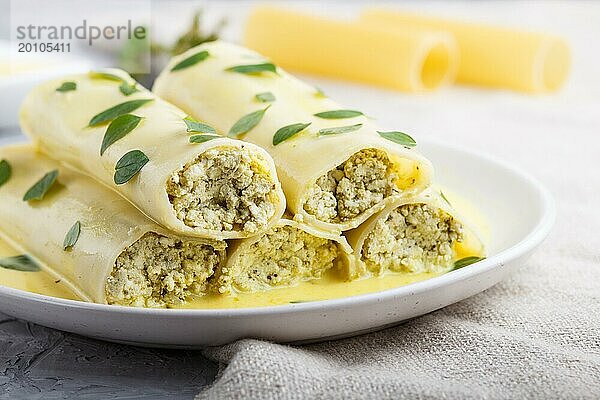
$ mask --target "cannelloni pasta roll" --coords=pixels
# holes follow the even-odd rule
[[[442,195],[429,189],[409,200],[399,200],[389,205],[381,212],[373,216],[358,228],[345,234],[354,251],[356,269],[359,273],[369,275],[379,275],[387,271],[415,273],[427,272],[440,273],[454,268],[456,262],[467,257],[482,257],[484,253],[484,245],[478,236],[452,208]]]
[[[202,295],[207,289],[207,281],[224,262],[226,245],[224,241],[176,236],[148,219],[125,199],[88,177],[71,170],[53,160],[35,152],[31,146],[22,145],[0,149],[0,158],[10,164],[11,176],[0,189],[0,234],[16,248],[33,257],[75,290],[82,299],[99,303],[144,307],[162,307],[181,304],[188,295]]]
[[[381,8],[368,8],[361,14],[361,21],[366,27],[387,28],[401,32],[425,29],[447,32],[455,37],[460,51],[460,60],[457,77],[458,82],[489,87],[504,88],[533,93],[555,92],[563,85],[568,75],[571,57],[568,44],[561,38],[550,35],[514,29],[433,17]]]
[[[324,230],[338,232],[356,227],[374,213],[384,208],[390,201],[414,195],[428,186],[432,178],[432,167],[429,161],[415,150],[412,138],[400,132],[384,132],[359,111],[345,109],[325,96],[321,92],[286,73],[255,52],[229,43],[211,42],[197,47],[173,59],[157,79],[154,88],[155,93],[184,110],[195,118],[203,121],[232,136],[261,146],[273,157],[287,199],[288,209],[304,222]],[[189,65],[200,54],[207,55],[202,61]]]
[[[367,26],[354,22],[347,22],[315,16],[277,7],[267,6],[258,6],[252,11],[248,19],[245,31],[245,45],[270,57],[283,68],[322,75],[364,82],[401,90],[415,92],[435,89],[454,80],[458,66],[459,56],[455,39],[451,34],[438,30],[425,29],[391,30],[383,26]]]
[[[326,233],[290,219],[282,218],[275,226],[261,235],[251,238],[235,240],[230,243],[227,262],[216,275],[213,288],[219,293],[242,292],[257,292],[279,287],[292,286],[297,283],[320,278],[326,272],[335,268],[339,274],[340,279],[345,280],[352,278],[354,261],[350,256],[352,250],[344,237],[331,233]]]
[[[186,114],[139,86],[125,73],[119,70],[109,70],[104,72],[70,76],[44,83],[30,92],[21,109],[20,117],[22,130],[31,137],[39,150],[92,177],[121,194],[153,220],[169,229],[183,234],[218,239],[242,238],[258,234],[277,222],[285,210],[285,200],[272,159],[267,152],[255,145],[217,135],[211,127],[190,120],[184,121]]]

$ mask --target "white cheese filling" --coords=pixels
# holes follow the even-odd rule
[[[240,231],[251,233],[259,231],[265,227],[274,214],[276,197],[275,190],[276,184],[268,169],[266,160],[260,158],[244,147],[220,147],[207,150],[177,172],[173,173],[167,184],[167,192],[177,217],[190,227],[221,231]]]
[[[221,293],[230,292],[231,288],[243,292],[252,292],[265,290],[276,287],[290,286],[303,281],[320,278],[323,273],[334,266],[338,257],[338,248],[335,241],[315,236],[295,227],[286,225],[274,228],[266,233],[256,242],[246,248],[243,253],[237,255],[234,263],[223,269],[217,283],[217,290]]]
[[[397,176],[387,155],[384,151],[376,149],[366,149],[356,153],[343,163],[319,178],[313,186],[309,189],[306,202],[303,207],[306,212],[314,216],[320,221],[332,223],[339,223],[353,219],[393,194],[399,192],[394,182]]]
[[[394,209],[385,220],[381,219],[376,223],[374,228],[365,239],[362,249],[362,258],[369,270],[377,274],[386,270],[417,273],[422,272],[442,272],[452,267],[455,257],[453,249],[454,243],[462,240],[462,225],[450,215],[444,211],[425,204],[407,204]]]
[[[186,297],[193,294],[203,294],[206,289],[206,280],[213,275],[220,262],[220,257],[212,246],[191,241],[174,239],[151,232],[145,235],[126,249],[118,256],[111,274],[107,279],[105,290],[108,304],[114,304],[139,307],[161,307],[178,305],[185,301]]]

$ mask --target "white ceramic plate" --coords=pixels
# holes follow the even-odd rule
[[[0,311],[10,315],[46,326],[105,340],[153,347],[196,347],[221,344],[248,337],[261,338],[281,342],[315,341],[354,335],[375,330],[428,313],[481,292],[502,280],[518,268],[547,235],[554,221],[555,211],[553,200],[549,193],[532,177],[504,163],[487,156],[444,144],[421,140],[419,148],[435,164],[438,183],[469,199],[486,217],[490,226],[491,241],[488,245],[488,258],[474,265],[425,281],[381,292],[331,300],[260,308],[209,310],[140,309],[87,303],[49,297],[0,286]]]

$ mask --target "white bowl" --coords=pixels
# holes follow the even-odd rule
[[[476,294],[499,282],[521,266],[525,260],[547,235],[554,221],[555,209],[552,197],[540,183],[529,175],[493,158],[456,147],[434,142],[421,141],[419,148],[435,164],[438,182],[467,198],[477,205],[489,222],[491,240],[488,244],[488,258],[481,262],[426,281],[380,292],[332,300],[256,308],[211,310],[177,309],[141,309],[88,303],[54,298],[0,286],[0,311],[13,316],[53,328],[110,341],[157,347],[197,347],[222,344],[246,337],[261,338],[279,342],[315,341],[354,335],[379,329],[425,314]]]

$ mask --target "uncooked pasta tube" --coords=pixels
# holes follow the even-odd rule
[[[416,29],[430,29],[446,31],[455,35],[460,51],[460,64],[456,81],[464,83],[491,87],[504,88],[534,93],[555,91],[561,87],[567,77],[570,64],[570,54],[568,46],[562,39],[553,36],[479,24],[468,23],[382,9],[367,9],[361,16],[361,20],[369,26],[381,27],[386,26],[401,31]]]
[[[258,234],[277,222],[285,210],[285,200],[272,159],[263,149],[251,144],[217,135],[213,128],[186,118],[186,114],[139,86],[123,71],[111,70],[106,72],[70,76],[44,83],[30,92],[21,109],[21,127],[33,140],[40,151],[90,176],[121,194],[152,219],[165,227],[182,234],[218,239],[242,238]]]
[[[0,189],[0,235],[22,252],[26,260],[36,260],[70,286],[84,300],[100,303],[144,307],[159,307],[180,305],[190,295],[202,295],[208,290],[207,281],[224,262],[226,243],[222,241],[176,236],[149,220],[125,199],[88,177],[73,171],[53,160],[34,151],[29,145],[0,148],[0,159],[10,166],[10,176]]]
[[[248,19],[245,34],[245,45],[263,54],[284,68],[338,78],[359,81],[411,92],[435,89],[444,84],[452,82],[456,74],[458,63],[458,53],[454,38],[449,33],[422,29],[396,30],[339,21],[304,14],[279,8],[265,6],[254,9]]]
[[[478,236],[454,210],[443,196],[429,188],[412,199],[398,201],[389,205],[382,211],[372,217],[356,229],[345,233],[354,251],[356,270],[365,275],[380,275],[387,271],[410,273],[430,272],[435,273],[446,272],[471,260],[475,261],[484,255],[484,246]]]
[[[301,282],[320,278],[329,270],[336,269],[340,280],[348,280],[354,278],[353,259],[349,257],[352,250],[343,236],[323,232],[287,218],[282,218],[277,225],[259,236],[232,241],[229,248],[229,256],[226,265],[218,272],[213,285],[218,293],[241,292],[256,292],[281,287],[292,286]]]
[[[287,200],[288,208],[296,219],[324,230],[337,232],[354,228],[391,201],[418,193],[430,184],[433,174],[431,163],[414,149],[415,141],[403,132],[384,131],[373,123],[371,118],[356,110],[348,110],[328,98],[316,89],[298,80],[253,51],[225,42],[213,42],[201,45],[173,59],[155,82],[154,91],[164,99],[180,107],[195,118],[207,123],[232,136],[261,146],[273,157]],[[178,69],[200,54],[207,54],[206,58],[186,68]]]

